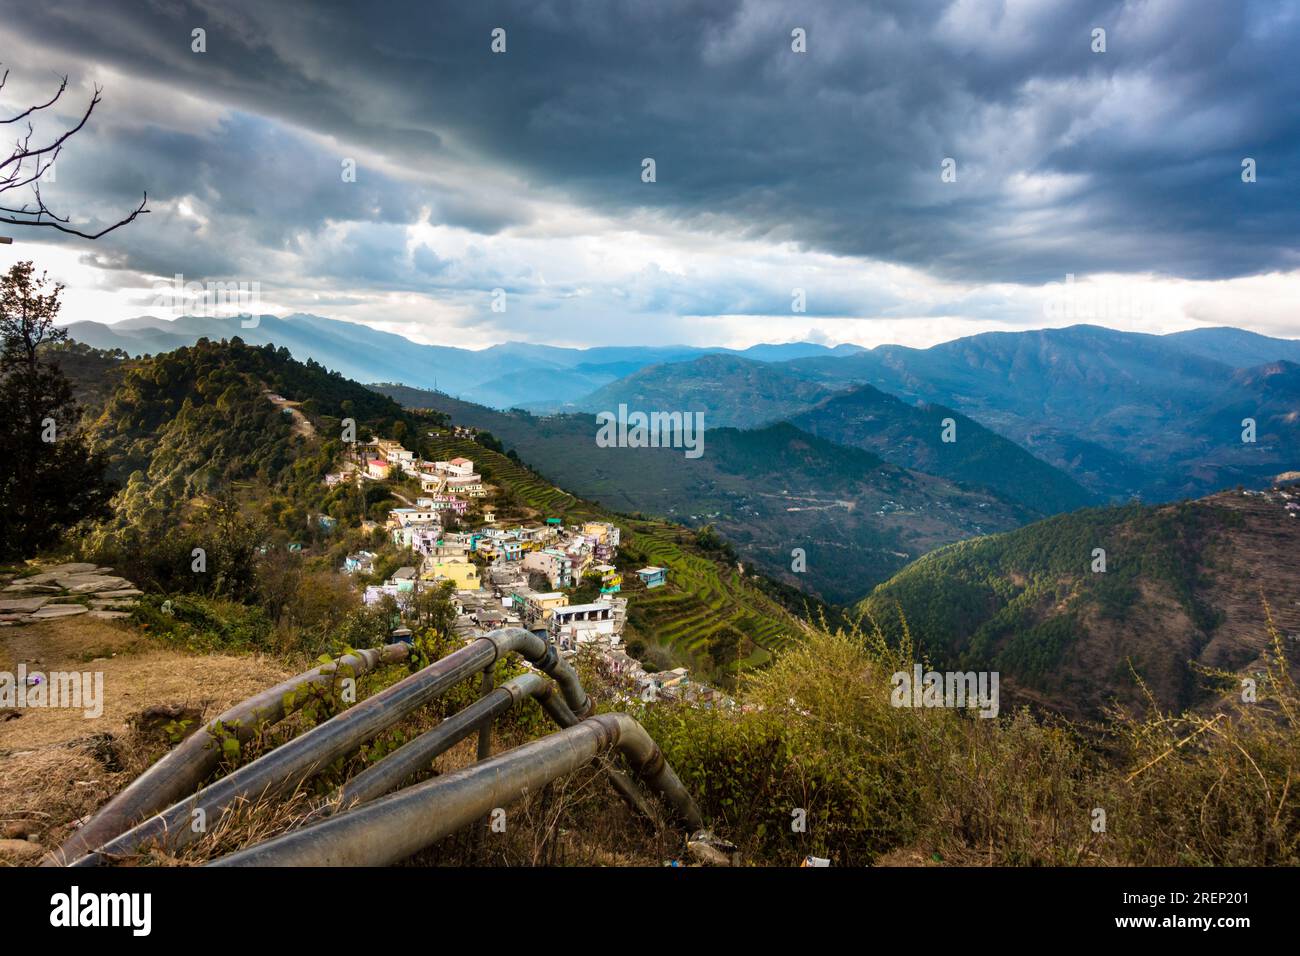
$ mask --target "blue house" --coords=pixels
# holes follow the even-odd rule
[[[655,566],[649,566],[639,570],[636,572],[647,589],[663,586],[666,582],[667,569]]]

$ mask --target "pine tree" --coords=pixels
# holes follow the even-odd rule
[[[54,324],[61,306],[62,284],[51,284],[44,273],[36,277],[32,261],[19,262],[0,278],[0,450],[0,559],[24,558],[57,541],[62,531],[79,520],[104,514],[113,490],[104,477],[105,463],[99,456],[91,454],[79,426],[80,411],[67,378],[47,354],[49,346],[65,341],[68,333]]]

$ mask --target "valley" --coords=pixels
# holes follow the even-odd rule
[[[522,412],[503,413],[418,390],[376,386],[405,405],[433,409],[489,434],[558,485],[617,511],[649,514],[698,528],[710,524],[736,547],[741,557],[763,573],[833,603],[848,603],[931,548],[965,537],[1012,528],[1038,513],[989,491],[889,463],[871,451],[828,442],[786,423],[754,429],[712,428],[704,433],[704,455],[685,460],[679,450],[660,448],[600,448],[593,441],[598,428],[594,416],[571,414],[541,417]],[[807,556],[806,571],[792,570],[792,550],[801,547]],[[848,503],[827,508],[826,501]]]

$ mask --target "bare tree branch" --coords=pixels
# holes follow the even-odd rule
[[[45,103],[31,107],[22,113],[10,119],[0,119],[0,124],[4,124],[13,123],[26,117],[33,113],[46,108],[58,101],[66,89],[68,81],[67,75],[63,75],[60,86],[53,97]],[[5,72],[5,79],[7,79],[8,73],[8,69]],[[3,88],[3,81],[0,81],[0,88]]]
[[[0,216],[0,223],[28,226],[43,226],[53,228],[61,232],[93,240],[135,220],[139,215],[148,213],[146,191],[140,205],[126,217],[118,222],[96,233],[87,233],[61,224],[68,222],[67,218],[60,218],[43,206],[32,213],[38,217],[33,220],[22,220]],[[43,219],[42,216],[49,216],[51,219]]]
[[[0,223],[21,226],[45,227],[93,241],[135,220],[139,215],[148,213],[146,191],[141,202],[128,216],[101,230],[93,233],[72,227],[68,216],[59,216],[45,204],[40,191],[40,180],[53,165],[66,142],[84,127],[101,99],[102,89],[96,85],[91,98],[79,121],[45,146],[33,147],[31,143],[35,130],[28,120],[26,134],[17,139],[8,158],[0,160],[0,194],[26,186],[32,187],[35,204],[25,202],[20,206],[0,205]],[[64,75],[56,92],[48,101],[33,106],[10,118],[0,120],[0,125],[16,123],[57,103],[67,89],[68,77]],[[0,79],[0,90],[5,86],[9,73],[6,69]]]

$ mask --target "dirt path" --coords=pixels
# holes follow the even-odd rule
[[[88,717],[84,709],[29,707],[0,712],[0,865],[29,864],[65,838],[73,822],[92,812],[164,750],[164,738],[142,734],[129,721],[150,706],[175,703],[208,719],[234,703],[297,672],[280,662],[266,657],[192,654],[166,647],[126,622],[97,620],[83,616],[0,630],[0,671],[16,674],[20,663],[31,671],[103,674],[102,714]],[[30,849],[5,838],[20,834],[36,837]]]
[[[300,402],[289,400],[266,389],[264,393],[275,406],[291,416],[294,421],[294,432],[306,438],[313,438],[317,435],[315,427],[300,410]]]

